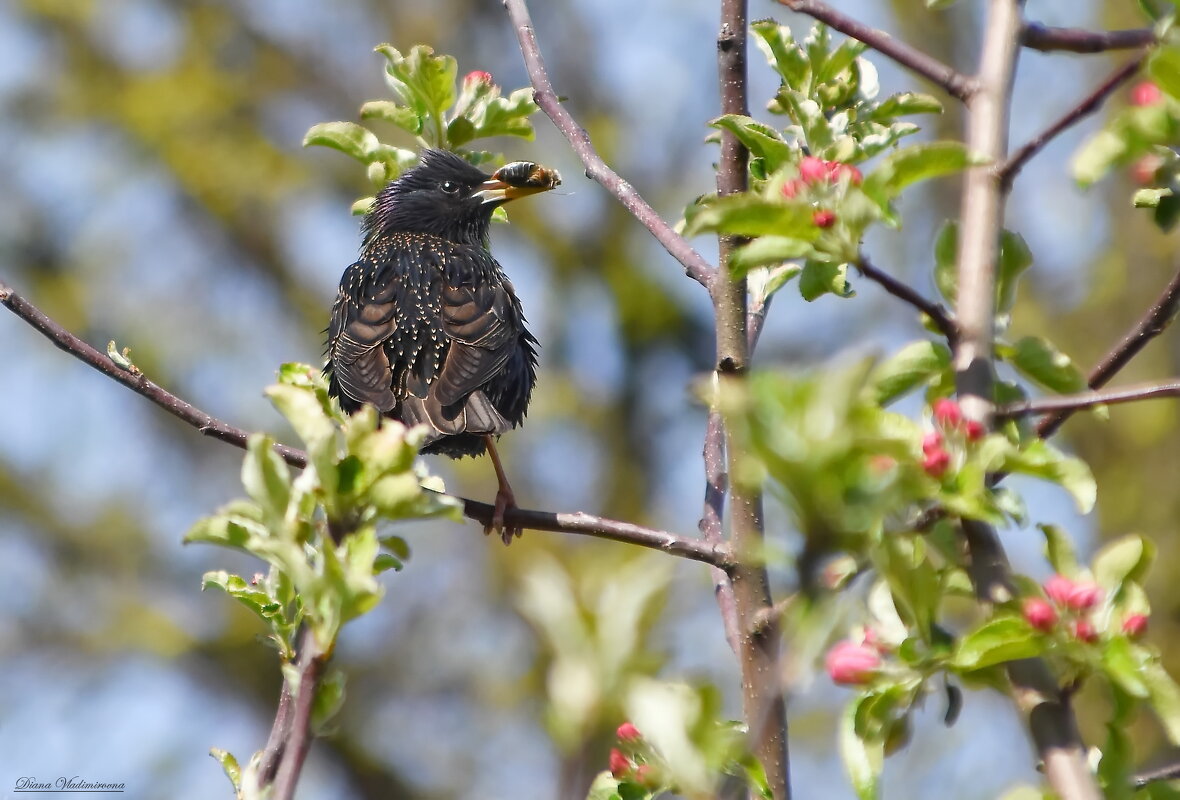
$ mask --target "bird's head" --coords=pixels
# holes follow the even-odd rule
[[[462,244],[481,244],[485,242],[494,209],[511,200],[552,189],[561,183],[558,172],[527,162],[512,162],[489,176],[452,152],[439,150],[427,150],[422,154],[421,163],[386,186],[379,194],[364,223],[366,245],[373,239],[382,235],[403,232],[429,233]]]

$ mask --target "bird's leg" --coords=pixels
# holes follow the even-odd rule
[[[504,516],[506,511],[517,507],[515,498],[509,483],[492,436],[486,434],[485,439],[488,453],[493,463],[498,481],[498,489],[494,506],[494,512],[489,525],[484,528],[485,535],[494,531],[499,533],[505,545],[511,544],[512,538],[522,536],[522,529],[518,527],[505,527]]]

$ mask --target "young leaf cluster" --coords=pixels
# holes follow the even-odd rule
[[[372,408],[346,418],[329,395],[320,371],[304,364],[286,364],[280,370],[278,383],[266,390],[270,399],[305,444],[310,463],[297,477],[275,451],[273,438],[258,433],[250,437],[241,475],[247,498],[232,501],[214,515],[197,521],[185,537],[185,542],[204,542],[245,552],[263,561],[269,568],[248,578],[219,569],[205,574],[202,586],[219,588],[260,618],[268,630],[267,640],[278,649],[283,672],[293,692],[299,688],[296,648],[311,648],[317,658],[330,659],[342,625],[374,608],[384,591],[376,576],[387,569],[400,569],[410,553],[401,537],[380,535],[379,526],[384,521],[438,516],[461,517],[459,502],[441,493],[441,483],[430,478],[416,459],[423,431],[380,418]],[[332,672],[319,682],[312,718],[313,728],[323,728],[343,700],[343,677]],[[257,781],[257,757],[244,772],[229,753],[215,753],[239,790]],[[296,643],[300,629],[306,638]]]
[[[899,140],[919,130],[916,125],[900,118],[915,114],[941,112],[943,106],[931,96],[913,93],[896,94],[880,100],[876,70],[861,55],[865,45],[849,39],[835,45],[826,27],[819,24],[803,42],[796,41],[789,28],[767,20],[753,24],[755,40],[780,78],[780,86],[767,111],[787,120],[782,128],[742,115],[725,115],[713,121],[713,127],[732,133],[750,152],[751,191],[726,197],[701,199],[686,211],[685,232],[731,234],[748,240],[734,254],[729,265],[736,276],[765,267],[773,277],[753,280],[765,298],[798,274],[802,297],[810,301],[828,293],[846,297],[852,294],[846,270],[858,261],[860,241],[872,223],[899,224],[892,201],[912,183],[956,172],[975,162],[958,142],[935,142],[898,149]],[[880,155],[873,169],[863,175],[858,166]]]
[[[386,43],[375,49],[386,58],[386,82],[395,98],[364,102],[359,112],[363,120],[385,122],[414,138],[418,149],[430,148],[455,150],[476,165],[496,160],[497,154],[484,150],[472,150],[467,147],[477,140],[501,136],[514,136],[531,140],[535,135],[529,116],[538,110],[530,88],[521,88],[505,96],[487,72],[470,72],[458,83],[456,59],[449,55],[436,55],[428,45],[414,45],[406,55]],[[316,124],[306,133],[303,144],[334,148],[363,163],[372,186],[379,190],[419,161],[416,150],[384,143],[369,128],[353,122],[341,121]],[[374,197],[364,197],[353,204],[353,214],[364,214],[370,207]]]

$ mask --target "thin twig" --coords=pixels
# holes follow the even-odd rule
[[[716,269],[664,220],[639,194],[636,189],[609,167],[597,153],[587,132],[563,106],[553,88],[537,43],[531,18],[525,0],[503,0],[516,32],[528,74],[534,89],[534,100],[568,141],[586,168],[586,175],[599,183],[618,199],[621,203],[685,269],[687,275],[709,288]]]
[[[944,89],[947,93],[968,104],[977,89],[976,82],[926,53],[896,39],[884,31],[870,27],[818,0],[776,0],[793,11],[807,15],[864,44]]]
[[[1180,397],[1180,379],[1172,379],[1162,382],[1149,382],[1109,390],[1083,392],[1075,394],[1034,399],[1012,403],[997,408],[996,413],[997,418],[1010,418],[1064,411],[1075,411],[1099,405],[1111,405],[1158,398]]]
[[[1137,788],[1143,788],[1153,783],[1172,780],[1180,778],[1180,762],[1177,762],[1153,769],[1144,771],[1135,775],[1132,779],[1133,785]]]
[[[1142,53],[1137,57],[1130,61],[1111,74],[1103,83],[1060,118],[1016,151],[1000,168],[1000,176],[1005,188],[1009,187],[1024,165],[1037,154],[1054,138],[1087,116],[1097,111],[1112,93],[1137,74],[1146,57],[1146,53]]]
[[[958,291],[956,314],[960,335],[953,361],[963,414],[974,420],[987,421],[992,393],[996,264],[1006,195],[999,172],[983,166],[970,169],[963,183],[958,254]],[[1045,662],[1029,658],[1005,664],[1015,702],[1022,711],[1051,788],[1063,800],[1098,800],[1102,796],[1086,761],[1086,749],[1078,731],[1074,715]],[[1005,162],[1010,105],[1022,24],[1023,0],[993,0],[988,6],[979,66],[979,88],[970,105],[966,142],[969,149],[996,164]],[[992,604],[1004,602],[1014,597],[1012,577],[1004,550],[993,528],[973,520],[963,520],[962,529],[970,559],[968,574],[981,601]]]
[[[107,376],[128,387],[206,435],[244,449],[250,433],[211,416],[169,392],[140,373],[133,374],[114,364],[106,354],[100,352],[65,329],[5,284],[0,281],[0,303],[44,335],[59,348]],[[724,545],[715,545],[664,531],[578,512],[560,513],[515,508],[505,511],[505,523],[523,528],[584,535],[637,545],[727,569],[732,568],[732,556]],[[461,497],[466,517],[486,525],[493,514],[493,505]],[[304,451],[284,445],[276,445],[275,450],[287,463],[296,468],[304,468],[308,462]]]
[[[958,336],[958,328],[945,308],[940,304],[926,298],[910,286],[878,268],[871,263],[867,256],[862,254],[856,265],[862,274],[880,285],[890,294],[912,305],[929,318],[932,322],[947,339],[952,348],[956,344]]]
[[[724,546],[723,525],[724,506],[728,485],[728,477],[725,466],[724,429],[720,413],[713,409],[708,417],[703,453],[706,481],[703,512],[699,527],[704,541],[715,546]],[[712,571],[715,598],[721,614],[727,641],[735,654],[740,656],[740,631],[732,582],[729,572],[715,567]]]
[[[1024,47],[1043,52],[1060,51],[1076,53],[1089,54],[1121,49],[1134,49],[1149,46],[1156,42],[1155,32],[1150,28],[1095,32],[1082,29],[1045,26],[1039,23],[1029,23],[1024,26],[1021,36],[1021,43]]]
[[[1088,384],[1091,389],[1099,389],[1124,367],[1153,339],[1160,335],[1175,318],[1180,307],[1180,269],[1178,269],[1151,307],[1114,348],[1103,357],[1088,376]],[[1037,427],[1037,434],[1043,438],[1051,437],[1074,412],[1068,408],[1041,420]]]
[[[742,708],[747,723],[750,751],[762,766],[773,800],[788,800],[791,796],[788,750],[788,730],[779,659],[781,635],[775,620],[755,631],[752,621],[773,604],[763,557],[765,547],[761,489],[738,481],[730,481],[730,546],[738,559],[730,575],[738,628],[738,650],[742,681]],[[748,288],[746,278],[732,278],[728,269],[730,255],[741,240],[725,235],[719,237],[719,267],[714,276],[712,289],[716,326],[716,379],[743,382],[749,368],[751,339],[748,314]],[[748,114],[747,87],[747,63],[748,17],[747,0],[721,0],[721,17],[717,42],[718,80],[722,114]],[[730,131],[722,131],[717,173],[717,190],[721,197],[748,190],[748,151]],[[733,476],[741,457],[729,426],[720,425],[728,474]]]

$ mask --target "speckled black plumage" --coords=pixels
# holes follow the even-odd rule
[[[386,415],[410,425],[425,423],[432,430],[422,451],[458,457],[483,453],[488,435],[497,435],[522,424],[536,380],[536,340],[529,332],[513,286],[487,248],[492,210],[506,200],[490,200],[479,192],[492,178],[454,154],[443,151],[426,151],[420,164],[383,189],[365,220],[361,257],[345,271],[331,315],[325,372],[330,377],[329,390],[350,414],[367,402]]]

